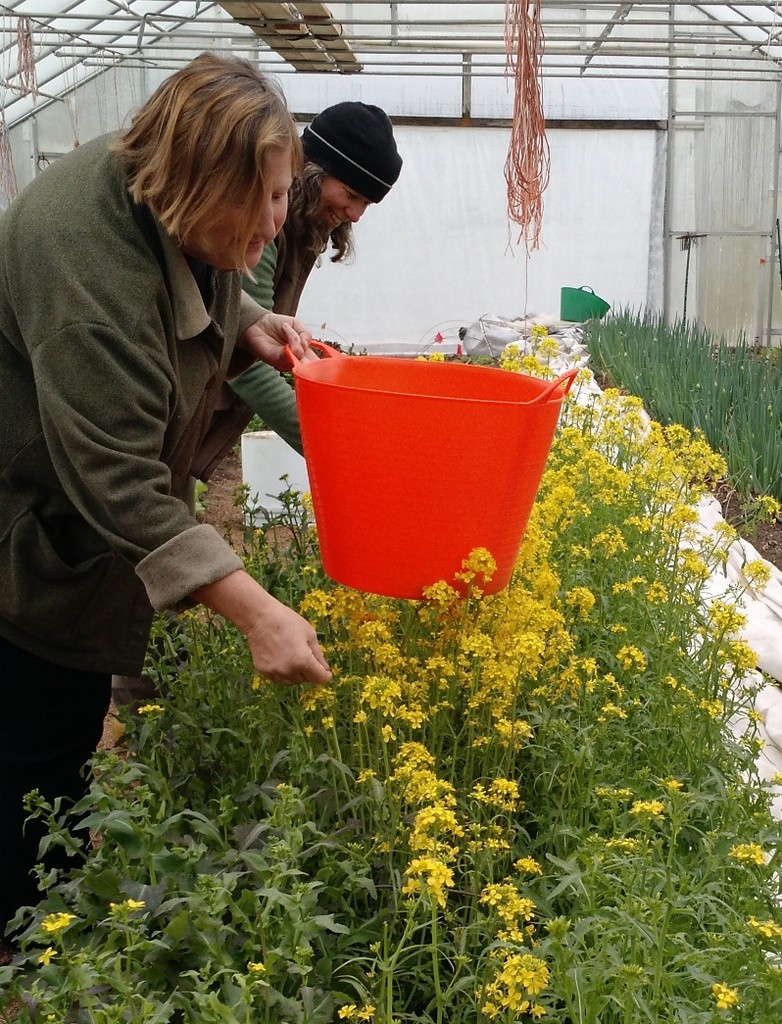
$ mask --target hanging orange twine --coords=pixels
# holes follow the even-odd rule
[[[506,75],[514,77],[514,100],[511,135],[504,171],[507,188],[508,213],[511,220],[521,227],[520,237],[529,251],[539,248],[543,209],[543,194],[549,182],[550,154],[545,129],[540,73],[544,41],[541,23],[541,0],[505,0],[505,21]]]

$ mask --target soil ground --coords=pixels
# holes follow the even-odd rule
[[[240,452],[234,450],[219,465],[210,480],[202,500],[203,510],[198,514],[201,520],[214,526],[220,533],[232,536],[242,528],[242,510],[235,502],[235,492],[242,483],[242,469]]]

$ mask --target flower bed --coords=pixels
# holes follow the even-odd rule
[[[769,814],[769,788],[758,779],[751,692],[742,681],[755,657],[735,636],[739,616],[730,601],[702,601],[704,582],[723,551],[698,547],[694,508],[708,476],[721,473],[721,460],[682,428],[641,428],[641,405],[612,394],[598,405],[568,402],[510,588],[489,598],[479,592],[492,557],[476,550],[464,562],[469,598],[438,582],[421,602],[392,601],[338,588],[323,577],[305,509],[291,497],[286,515],[292,541],[285,552],[269,545],[260,530],[247,534],[247,568],[316,623],[335,675],[331,686],[306,690],[277,688],[255,677],[240,636],[222,621],[193,611],[157,627],[149,668],[162,697],[127,718],[127,756],[101,755],[84,823],[102,838],[81,872],[56,887],[31,917],[23,954],[0,978],[42,1020],[333,1022],[472,1024],[544,1019],[555,1024],[733,1021],[754,1024],[779,1020],[782,1009],[782,922],[778,901],[779,826]],[[744,712],[746,730],[728,728]]]

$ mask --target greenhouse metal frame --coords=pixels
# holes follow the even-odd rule
[[[782,103],[782,11],[775,3],[691,4],[646,0],[636,3],[542,0],[539,10],[544,42],[539,67],[548,131],[650,132],[655,136],[654,179],[658,197],[652,204],[646,293],[617,284],[613,305],[645,304],[663,309],[669,318],[693,318],[718,334],[747,337],[760,344],[778,344],[782,333],[782,261],[779,225],[780,110]],[[6,154],[4,205],[58,154],[85,137],[117,127],[162,78],[205,49],[252,58],[281,81],[295,115],[304,122],[333,98],[381,99],[395,123],[432,130],[485,128],[507,133],[512,114],[505,34],[505,4],[480,0],[466,3],[406,2],[319,3],[159,2],[152,0],[12,0],[1,5],[0,122]],[[595,225],[585,225],[586,236],[594,239]]]

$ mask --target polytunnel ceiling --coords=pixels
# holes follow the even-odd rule
[[[486,0],[453,3],[413,1],[392,3],[370,0],[359,3],[263,3],[193,0],[10,0],[0,4],[3,31],[0,40],[0,110],[8,128],[119,63],[173,70],[202,50],[251,53],[268,71],[284,72],[410,76],[495,76],[505,74],[505,4]],[[540,0],[544,47],[540,66],[543,77],[779,77],[782,60],[782,10],[779,3],[697,4],[657,1],[584,3],[577,0]]]

